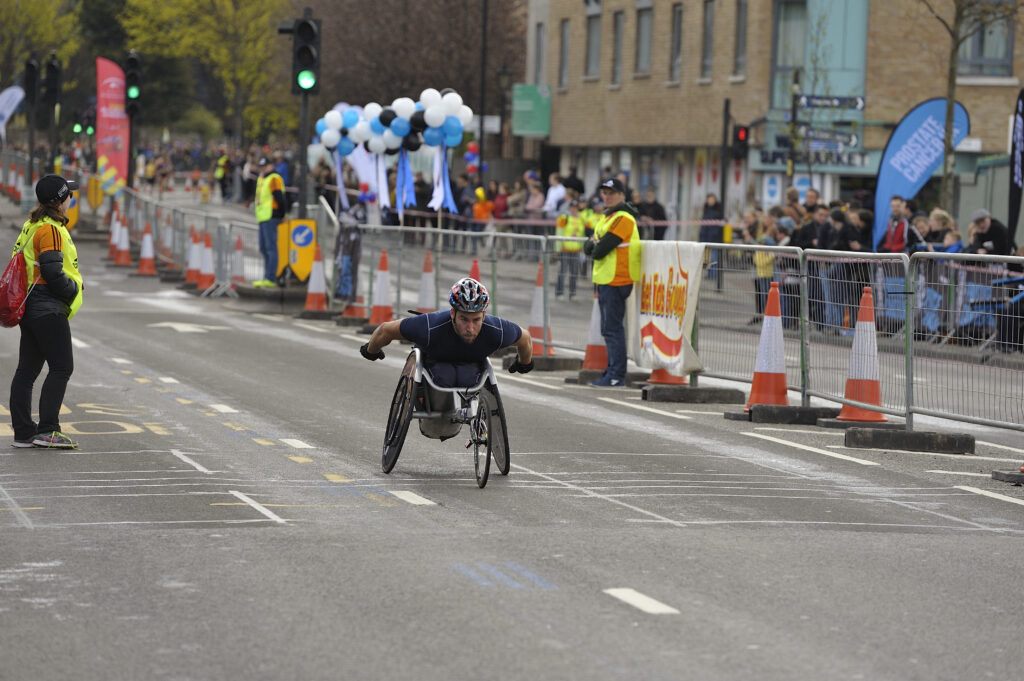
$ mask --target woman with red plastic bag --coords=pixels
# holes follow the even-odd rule
[[[24,317],[19,325],[21,332],[18,366],[11,384],[10,405],[15,447],[76,448],[77,444],[60,431],[59,412],[73,367],[72,343],[69,322],[82,304],[83,279],[79,271],[77,251],[66,227],[68,220],[66,212],[77,184],[57,175],[47,175],[38,181],[35,190],[38,202],[23,227],[14,248],[14,253],[23,248],[28,283],[38,279],[26,298]],[[45,362],[49,370],[41,388],[38,424],[32,420],[32,390]]]

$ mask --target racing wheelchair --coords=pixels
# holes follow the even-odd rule
[[[492,457],[500,475],[508,475],[510,465],[506,418],[491,363],[486,359],[479,364],[480,378],[475,385],[463,387],[443,387],[436,384],[428,367],[424,366],[420,348],[414,348],[407,358],[391,403],[385,434],[382,457],[382,471],[386,474],[391,472],[397,462],[412,419],[418,420],[420,431],[426,437],[443,441],[458,435],[464,424],[469,426],[469,439],[465,448],[472,448],[476,481],[482,489],[487,483]]]

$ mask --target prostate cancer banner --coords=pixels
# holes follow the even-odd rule
[[[640,343],[633,356],[639,367],[666,370],[670,375],[684,376],[692,372],[703,370],[703,366],[690,341],[695,318],[703,265],[704,245],[700,243],[679,242],[645,241],[643,245],[642,275],[639,285],[639,307],[637,322]]]
[[[98,56],[96,60],[97,84],[96,129],[96,144],[97,174],[100,178],[103,192],[110,195],[118,195],[126,184],[128,173],[130,134],[130,121],[125,110],[125,76],[121,66],[110,60]]]
[[[944,143],[946,98],[935,98],[918,104],[906,114],[891,134],[884,151],[877,178],[875,197],[875,220],[873,230],[873,240],[875,250],[885,237],[888,221],[891,214],[890,201],[895,194],[905,199],[913,198],[942,163],[944,155]],[[970,121],[966,110],[959,102],[955,102],[953,120],[953,143],[954,149],[970,131]],[[953,207],[946,206],[947,211]]]

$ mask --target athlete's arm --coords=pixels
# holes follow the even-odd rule
[[[508,368],[509,373],[527,373],[533,369],[532,356],[532,339],[529,333],[526,329],[521,329],[521,335],[519,339],[513,346],[517,351],[517,358]]]
[[[393,321],[382,323],[375,329],[368,342],[361,347],[360,351],[363,356],[371,361],[385,358],[381,348],[396,340],[405,340],[400,332],[400,326],[401,320],[393,320]]]

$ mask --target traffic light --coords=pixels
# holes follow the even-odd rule
[[[321,20],[306,17],[295,20],[292,32],[293,36],[292,94],[300,94],[304,93],[317,94],[319,89],[321,31]]]
[[[748,156],[750,131],[748,126],[733,125],[733,137],[731,151],[733,159],[744,159]]]
[[[77,135],[82,133],[84,128],[82,123],[84,116],[80,110],[76,110],[74,114],[73,121],[73,133]]]
[[[127,53],[124,65],[126,91],[126,113],[132,118],[140,112],[141,85],[142,81],[141,60],[138,54],[134,49]]]
[[[85,133],[90,136],[95,134],[95,122],[96,114],[95,107],[91,106],[84,114],[84,119]]]
[[[61,78],[61,64],[54,53],[46,63],[44,82],[44,93],[43,100],[45,104],[52,107],[56,105],[60,100]]]
[[[24,96],[27,104],[31,107],[35,105],[38,97],[39,87],[39,65],[37,59],[31,58],[25,62],[23,79],[22,84],[25,94]]]

